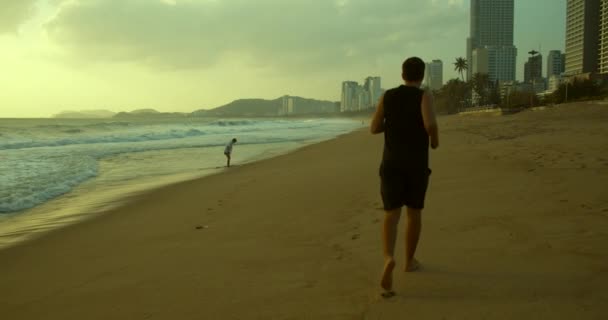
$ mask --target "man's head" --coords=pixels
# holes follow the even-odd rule
[[[420,82],[423,80],[425,71],[425,64],[420,58],[416,57],[410,57],[403,62],[402,69],[402,78],[407,82]]]
[[[236,143],[237,141],[236,137],[235,139],[234,137],[232,140],[233,143]]]

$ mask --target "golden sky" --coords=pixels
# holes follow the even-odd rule
[[[400,65],[407,56],[417,55],[425,60],[438,59],[444,60],[444,81],[457,76],[451,64],[457,56],[466,57],[465,44],[469,29],[468,0],[131,0],[1,0],[0,5],[0,117],[47,117],[64,110],[82,110],[101,109],[124,111],[142,108],[154,108],[160,111],[191,111],[216,107],[239,98],[255,98],[274,99],[285,94],[335,101],[339,101],[341,82],[345,80],[361,81],[368,76],[382,76],[382,87],[389,88],[400,84]],[[527,51],[541,46],[544,55],[551,49],[563,50],[565,27],[565,0],[516,0],[515,45],[519,47],[518,72],[519,77]]]

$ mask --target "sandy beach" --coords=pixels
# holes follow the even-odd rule
[[[163,187],[139,196],[126,205],[89,220],[51,233],[37,239],[0,251],[0,315],[4,319],[404,319],[605,319],[608,314],[608,104],[594,102],[563,105],[506,116],[479,115],[449,116],[440,119],[441,148],[431,153],[432,175],[423,218],[423,231],[417,255],[423,269],[413,273],[403,273],[403,232],[398,241],[394,288],[398,295],[388,299],[381,298],[379,284],[382,262],[380,230],[382,218],[378,171],[384,137],[361,130],[275,158],[239,166],[216,175]]]

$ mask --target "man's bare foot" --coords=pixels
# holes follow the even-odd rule
[[[405,268],[405,272],[413,272],[419,269],[420,267],[420,262],[415,259],[410,260],[412,261],[407,262]]]
[[[381,281],[381,286],[384,290],[389,291],[393,290],[392,289],[392,272],[395,266],[395,262],[393,258],[390,258],[385,261],[385,263]]]

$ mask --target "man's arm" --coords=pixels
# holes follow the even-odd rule
[[[376,110],[376,111],[371,122],[370,129],[370,130],[372,134],[376,134],[384,132],[385,127],[384,126],[384,95],[382,95],[379,100]]]
[[[425,128],[429,136],[431,144],[431,148],[435,149],[439,146],[439,142],[438,127],[434,110],[433,101],[433,97],[429,91],[425,91],[423,95],[421,106],[422,116]]]

